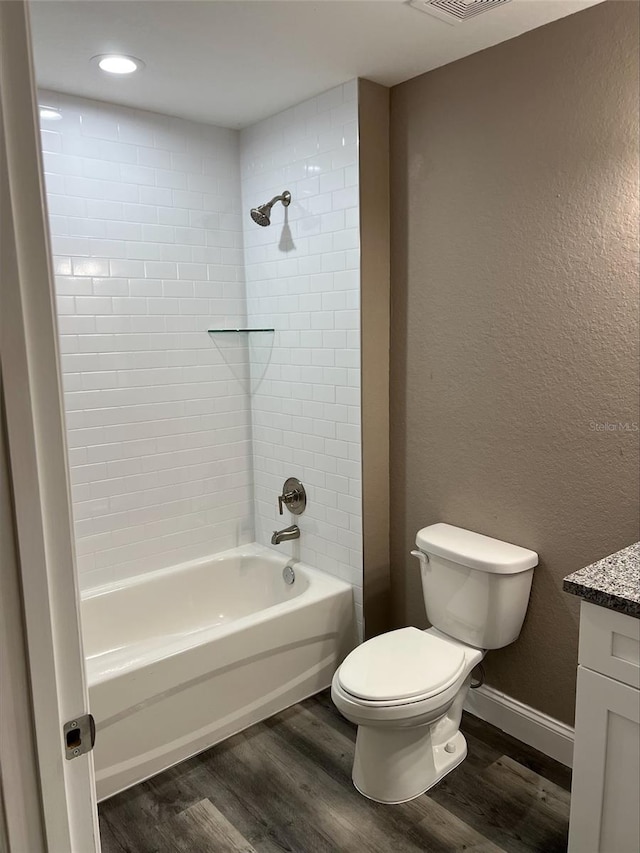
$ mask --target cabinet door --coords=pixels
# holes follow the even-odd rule
[[[579,663],[585,667],[640,690],[640,619],[583,601],[581,605],[580,624]]]
[[[640,691],[583,667],[578,666],[576,722],[569,843],[569,853],[637,853],[640,848],[640,828],[638,810],[640,795]]]

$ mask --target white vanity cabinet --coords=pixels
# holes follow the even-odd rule
[[[640,620],[594,604],[583,601],[581,605],[579,656],[572,791],[568,853],[640,853]]]

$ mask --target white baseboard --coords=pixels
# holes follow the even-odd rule
[[[574,729],[570,726],[547,715],[489,686],[484,685],[476,689],[469,690],[464,708],[470,713],[489,723],[568,767],[572,767],[573,753]]]

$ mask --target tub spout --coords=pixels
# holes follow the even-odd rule
[[[300,538],[300,529],[296,524],[279,531],[274,531],[273,535],[271,539],[271,544],[276,545],[288,541]]]

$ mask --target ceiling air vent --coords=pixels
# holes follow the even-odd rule
[[[454,24],[468,20],[478,15],[510,2],[512,0],[410,0],[410,5],[421,11],[434,16],[450,24]]]

